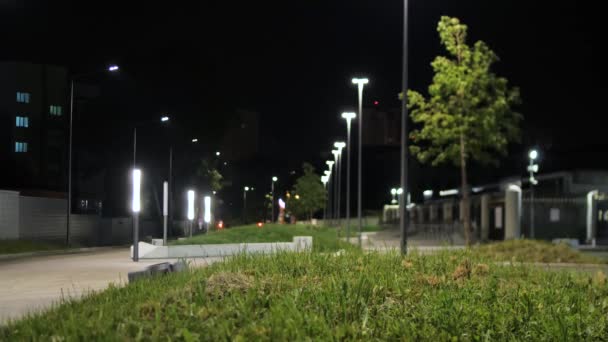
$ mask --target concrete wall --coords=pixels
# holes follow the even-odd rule
[[[19,193],[14,191],[8,191],[0,190],[0,239],[17,239],[19,236]]]
[[[292,242],[253,243],[220,244],[198,245],[157,246],[142,242],[138,243],[139,259],[178,258],[211,257],[235,255],[241,253],[273,253],[281,251],[303,251],[312,250],[313,238],[309,236],[294,236]],[[133,248],[131,245],[131,256],[133,256]]]

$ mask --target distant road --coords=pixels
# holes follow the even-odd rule
[[[166,261],[174,262],[177,260],[144,260],[137,263],[131,261],[129,248],[122,248],[88,253],[71,254],[35,257],[6,261],[0,261],[0,323],[5,322],[9,319],[18,318],[29,312],[38,311],[49,307],[63,296],[79,297],[91,290],[103,290],[111,283],[122,284],[128,283],[127,272],[141,270],[149,265]],[[194,259],[195,266],[202,266],[221,259],[217,258]]]

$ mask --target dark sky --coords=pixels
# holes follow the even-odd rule
[[[68,2],[20,0],[0,0],[0,58],[28,60],[66,65],[78,72],[115,62],[121,65],[137,94],[134,116],[144,117],[168,110],[185,122],[193,120],[199,125],[233,107],[258,111],[262,118],[264,147],[278,154],[291,153],[292,159],[303,160],[317,159],[344,130],[338,113],[356,106],[356,92],[349,79],[354,75],[367,75],[371,82],[366,91],[366,104],[376,99],[385,107],[396,107],[401,75],[402,1],[341,0],[144,2],[116,1],[82,1]],[[410,85],[415,89],[424,91],[431,79],[430,61],[441,52],[435,26],[441,15],[457,16],[469,26],[469,41],[483,40],[502,57],[495,70],[521,89],[524,104],[519,109],[525,116],[523,149],[535,144],[555,153],[593,149],[600,151],[607,146],[603,127],[597,121],[606,114],[603,103],[605,67],[599,68],[601,54],[594,39],[592,9],[587,2],[563,1],[411,0]]]

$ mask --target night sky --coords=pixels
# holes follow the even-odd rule
[[[12,1],[0,0],[0,58],[59,64],[80,72],[112,63],[121,64],[124,84],[112,88],[128,90],[130,95],[121,97],[116,110],[126,112],[135,119],[154,117],[163,112],[170,112],[182,122],[196,123],[190,127],[206,135],[209,124],[224,112],[238,108],[256,111],[261,115],[263,153],[298,163],[307,160],[318,163],[336,138],[345,134],[339,114],[345,109],[356,109],[356,91],[349,81],[353,75],[365,75],[371,79],[365,95],[366,105],[377,99],[384,108],[398,107],[397,95],[401,87],[402,1],[245,1],[151,2],[132,4],[128,1],[76,1],[72,3],[23,0]],[[441,15],[457,16],[469,26],[469,41],[484,40],[502,58],[495,71],[521,89],[523,104],[518,110],[525,116],[523,144],[513,148],[513,153],[524,159],[527,148],[536,144],[544,153],[543,158],[550,168],[608,168],[608,160],[599,156],[608,146],[604,136],[605,128],[597,121],[606,114],[602,96],[605,92],[605,66],[600,66],[599,40],[595,40],[593,9],[574,1],[486,1],[411,0],[410,86],[424,92],[432,77],[430,63],[441,50],[435,26]]]

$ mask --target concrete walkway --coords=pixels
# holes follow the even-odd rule
[[[10,319],[18,318],[27,313],[47,308],[65,296],[78,297],[92,290],[104,290],[110,283],[119,284],[126,284],[128,272],[142,270],[149,265],[167,261],[175,262],[175,259],[167,260],[158,259],[135,262],[131,261],[129,248],[123,248],[86,253],[44,256],[5,261],[0,261],[0,324]],[[222,258],[192,259],[192,264],[196,267],[202,267]]]
[[[449,249],[460,249],[464,248],[465,242],[461,235],[456,233],[439,235],[429,235],[417,233],[408,235],[408,253],[415,249],[421,253],[433,252],[433,251]],[[364,250],[385,251],[400,249],[400,230],[392,228],[383,230],[376,232],[372,232],[362,233],[362,246]],[[351,237],[350,242],[354,244],[359,243],[356,237]]]

